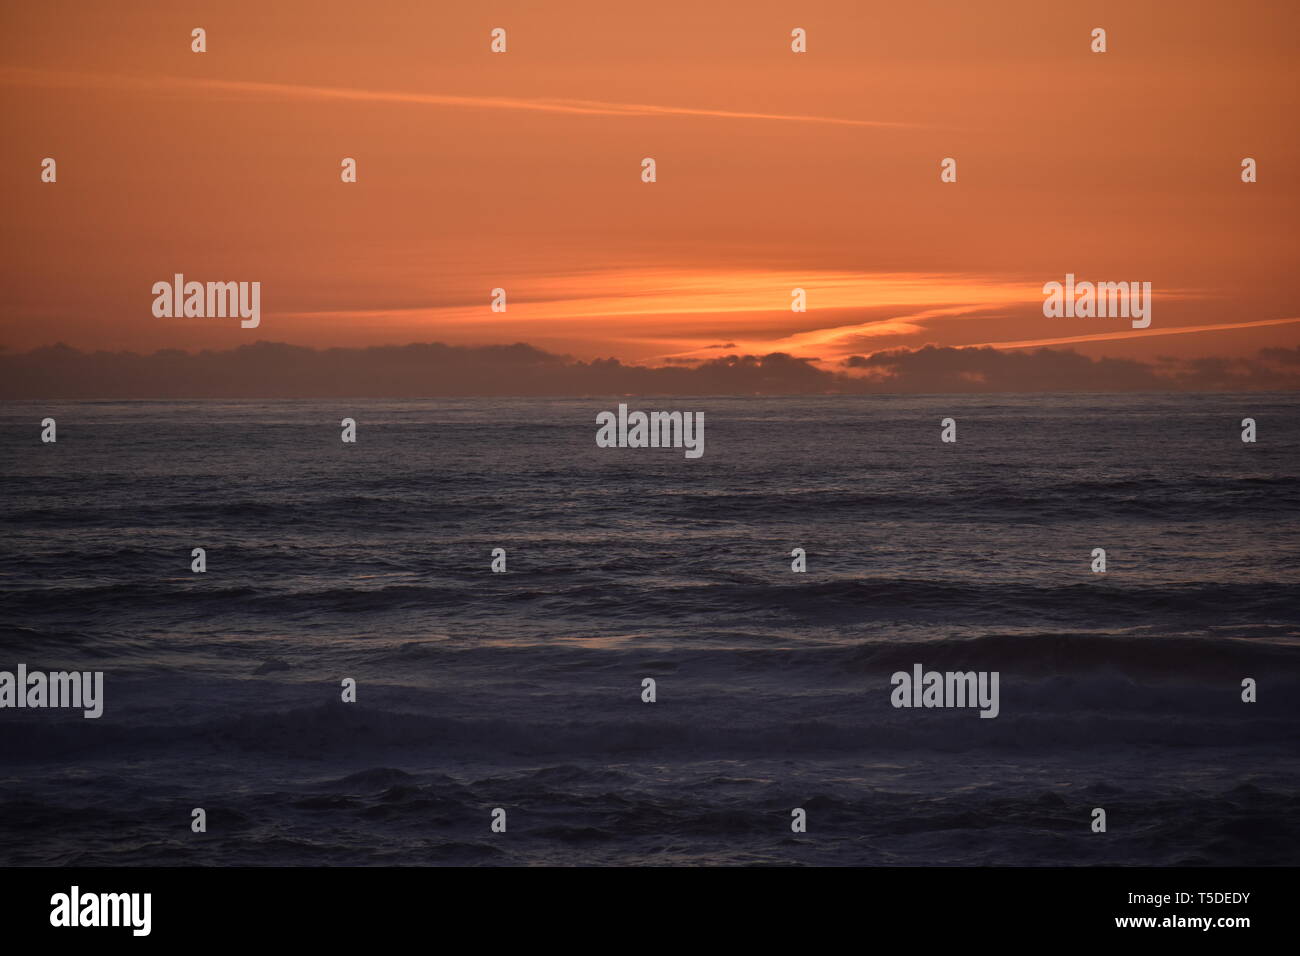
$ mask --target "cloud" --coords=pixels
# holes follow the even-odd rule
[[[1130,359],[1090,358],[1074,352],[1049,349],[1002,351],[988,347],[899,349],[849,357],[834,371],[818,367],[814,360],[781,353],[719,356],[687,365],[628,365],[615,358],[581,361],[526,345],[453,346],[439,343],[353,348],[316,349],[262,341],[228,350],[161,351],[146,355],[129,352],[85,352],[60,344],[17,354],[0,352],[0,399],[143,399],[503,396],[835,394],[1037,391],[1300,390],[1300,349],[1265,348],[1252,359],[1164,359],[1149,364]]]
[[[1073,351],[1043,348],[1035,350],[1004,350],[986,346],[953,348],[928,346],[916,350],[896,349],[846,359],[842,365],[882,389],[909,392],[1081,391],[1086,392],[1148,391],[1237,391],[1292,390],[1300,387],[1300,370],[1290,366],[1300,365],[1300,349],[1263,349],[1250,359],[1205,358],[1185,360],[1166,358],[1153,364],[1126,358],[1090,358]]]
[[[420,106],[504,110],[611,116],[686,116],[731,119],[809,123],[863,127],[916,127],[912,123],[792,114],[738,111],[577,99],[458,95],[401,91],[372,90],[252,81],[242,81],[161,76],[133,76],[40,70],[12,67],[0,72],[5,82],[14,85],[50,87],[71,87],[84,86],[150,93],[172,89],[225,92],[254,97],[304,101],[348,101]]]
[[[999,341],[995,343],[979,343],[983,345],[994,345],[1000,349],[1017,349],[1089,342],[1110,341],[1168,335],[1179,335],[1275,326],[1300,323],[1300,316],[1274,319],[1205,324],[1189,326],[1157,327],[1139,330],[1129,329],[1110,330],[1105,332],[1018,341]]]

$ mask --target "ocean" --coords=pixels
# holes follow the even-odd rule
[[[379,401],[7,402],[0,416],[0,669],[103,671],[103,717],[68,710],[0,708],[0,866],[255,865],[1296,865],[1300,854],[1300,396],[1130,394]],[[622,402],[634,409],[704,412],[705,454],[692,461],[678,448],[596,448],[596,416]],[[999,715],[985,720],[975,708],[894,708],[891,674],[923,668],[1000,674]],[[43,418],[57,420],[57,443],[40,441]],[[356,419],[357,442],[340,441],[342,418]],[[942,418],[956,420],[957,442],[940,442]],[[1258,442],[1241,442],[1244,417],[1257,421]],[[192,548],[206,549],[206,572],[191,572]],[[204,808],[207,832],[191,831],[193,809]],[[1257,682],[1257,701],[1242,702],[1244,678]],[[1094,548],[1106,550],[1106,573],[1092,571]],[[356,702],[342,701],[343,679],[356,681]],[[791,571],[795,548],[805,549],[806,572]],[[495,548],[505,549],[506,572],[492,572]],[[1093,832],[1095,808],[1106,810],[1106,832]]]

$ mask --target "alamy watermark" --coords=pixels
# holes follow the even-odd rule
[[[151,893],[82,893],[78,885],[73,885],[68,893],[56,893],[51,898],[50,925],[56,927],[130,927],[135,937],[148,936],[151,931]]]
[[[39,671],[28,672],[26,664],[17,664],[16,672],[0,671],[0,708],[81,708],[85,719],[97,719],[103,714],[103,672],[53,671],[48,673]]]
[[[596,434],[596,445],[602,448],[658,448],[662,447],[683,448],[686,459],[700,458],[704,452],[704,412],[650,412],[636,411],[628,412],[627,405],[620,403],[617,414],[611,411],[601,411],[596,417],[596,423],[600,426]]]
[[[980,671],[954,672],[923,671],[922,664],[916,663],[911,673],[899,670],[891,676],[891,703],[894,708],[980,707],[980,718],[996,718],[1000,712],[999,695],[999,672]]]
[[[242,328],[257,328],[260,324],[260,281],[210,282],[185,281],[183,274],[174,274],[172,282],[156,281],[151,288],[154,296],[153,315],[159,318],[199,318],[240,317]]]
[[[1150,282],[1100,282],[1082,281],[1076,283],[1074,274],[1066,274],[1064,283],[1052,280],[1044,284],[1041,291],[1046,297],[1043,306],[1043,316],[1051,318],[1067,317],[1132,318],[1132,328],[1144,329],[1151,325],[1152,296]]]

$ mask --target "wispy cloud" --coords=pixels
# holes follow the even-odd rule
[[[862,340],[923,334],[926,321],[975,315],[978,311],[1041,300],[1037,286],[1010,278],[953,274],[913,273],[855,273],[825,270],[692,269],[634,268],[593,271],[579,275],[524,277],[511,284],[508,312],[488,313],[485,298],[466,304],[392,308],[364,308],[282,313],[283,319],[349,326],[368,323],[460,338],[459,330],[472,330],[477,338],[511,336],[534,341],[540,335],[577,335],[598,326],[607,344],[636,345],[642,360],[701,359],[716,357],[716,335],[725,334],[737,352],[760,355],[775,352],[826,359],[846,356],[863,349]],[[791,312],[791,291],[797,287],[807,291],[809,312]],[[876,319],[845,322],[857,313],[895,309],[898,314]],[[835,316],[836,325],[808,328],[820,320]]]
[[[859,127],[915,128],[917,124],[888,121],[810,115],[739,111],[578,99],[456,95],[424,92],[373,90],[239,80],[199,79],[168,76],[133,76],[65,71],[49,71],[12,67],[0,70],[0,78],[6,85],[54,88],[91,88],[150,93],[180,90],[220,92],[286,100],[371,102],[419,106],[526,111],[568,114],[634,117],[681,116],[823,124]]]
[[[511,284],[508,312],[488,313],[485,297],[466,303],[393,308],[379,306],[281,313],[283,319],[311,322],[314,327],[369,324],[464,340],[463,331],[472,330],[480,342],[485,335],[533,340],[544,335],[576,336],[597,326],[606,345],[635,346],[640,361],[703,361],[717,356],[717,335],[725,335],[735,354],[763,355],[778,352],[828,363],[877,348],[906,344],[915,347],[942,335],[940,324],[984,320],[992,313],[1025,315],[1017,329],[1059,321],[1037,318],[1042,299],[1040,283],[1015,276],[917,272],[859,273],[829,270],[692,269],[632,268],[590,271],[583,274],[522,277]],[[1294,318],[1137,330],[1118,329],[1067,336],[981,341],[967,346],[1018,349],[1156,335],[1185,334],[1291,323]],[[807,291],[808,312],[790,312],[792,289]],[[1202,297],[1197,291],[1163,290],[1161,300],[1189,300]]]
[[[1300,322],[1300,316],[1276,319],[1204,324],[1163,328],[1154,326],[1141,330],[1126,329],[1071,336],[1042,338],[1014,341],[996,341],[972,344],[966,348],[994,347],[1003,350],[1033,348],[1089,342],[1109,341],[1152,336],[1176,335],[1233,330],[1256,327],[1275,326]]]

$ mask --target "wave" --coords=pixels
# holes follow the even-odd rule
[[[833,623],[933,620],[957,624],[1033,621],[1119,627],[1150,620],[1186,626],[1223,622],[1244,626],[1270,622],[1291,626],[1300,623],[1293,587],[1263,582],[1121,583],[1097,580],[1055,585],[988,580],[946,581],[890,577],[867,577],[780,584],[737,574],[728,582],[688,584],[674,578],[646,584],[636,573],[617,578],[585,571],[515,572],[506,583],[480,570],[460,569],[430,573],[436,583],[377,583],[377,579],[321,587],[292,576],[285,584],[223,585],[194,577],[120,583],[59,584],[0,590],[0,606],[13,615],[63,615],[128,605],[138,615],[159,610],[279,615],[415,611],[454,608],[509,614],[548,612],[561,620],[574,618],[618,620],[620,615],[652,622],[697,618],[713,625],[757,615],[780,622]]]

